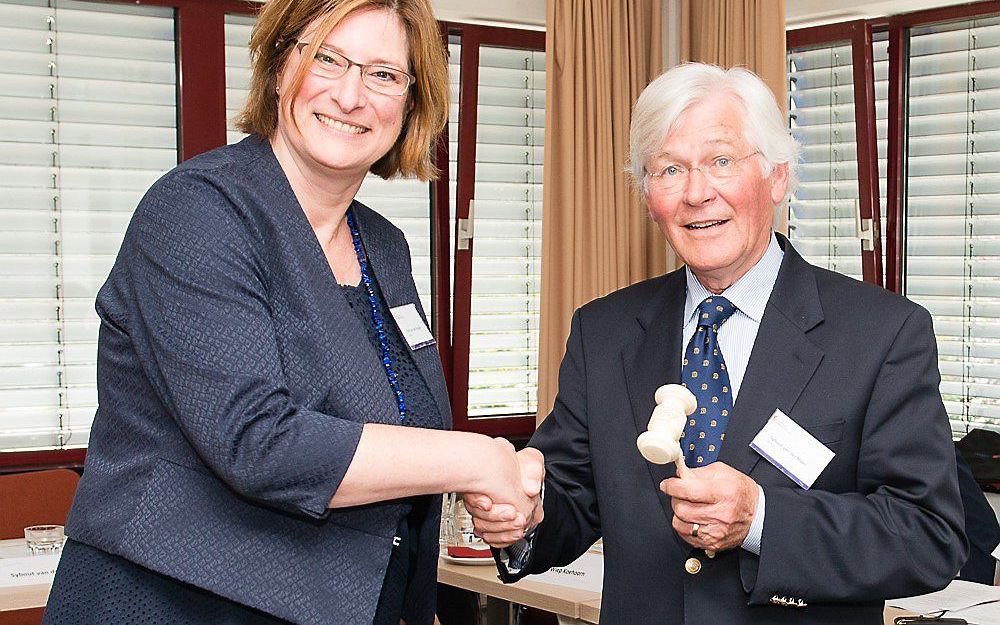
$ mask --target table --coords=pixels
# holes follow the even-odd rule
[[[535,608],[556,614],[564,623],[597,623],[600,607],[600,595],[597,593],[534,581],[529,578],[508,585],[499,581],[497,571],[492,561],[484,565],[457,564],[440,559],[438,570],[438,582],[468,591]]]
[[[511,584],[502,584],[493,565],[459,565],[440,559],[438,568],[439,582],[462,589],[553,613],[559,617],[560,625],[583,625],[599,623],[601,600],[600,594],[586,591],[533,581],[530,577]],[[912,614],[896,608],[886,607],[884,614],[884,625],[893,625],[893,619],[898,616]]]
[[[559,616],[561,623],[576,625],[595,624],[599,622],[601,599],[597,593],[533,581],[529,578],[510,585],[500,582],[494,565],[458,565],[441,559],[438,565],[439,582],[455,587],[553,613]],[[45,607],[50,589],[50,584],[35,585],[0,589],[0,612]],[[892,618],[906,613],[894,608],[886,608],[886,625],[892,625]],[[24,543],[23,539],[0,540],[0,546]]]

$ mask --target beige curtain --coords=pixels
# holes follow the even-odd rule
[[[785,14],[785,0],[681,0],[680,50],[682,60],[712,63],[723,67],[744,66],[761,76],[775,94],[780,104],[786,107]]]
[[[787,96],[785,22],[785,0],[681,0],[680,51],[682,60],[712,63],[724,67],[743,66],[759,74],[774,93],[782,110],[787,110]],[[787,233],[787,211],[783,206],[775,209],[773,224],[776,230]]]
[[[632,283],[663,273],[672,263],[659,230],[653,225],[626,174],[631,108],[644,86],[662,70],[663,46],[663,0],[547,0],[546,113],[543,207],[543,236],[538,397],[539,420],[550,411],[556,391],[558,366],[562,358],[573,310],[585,302]]]

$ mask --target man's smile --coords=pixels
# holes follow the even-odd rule
[[[704,221],[691,223],[684,226],[687,230],[702,230],[722,225],[729,222],[729,220],[724,219],[722,220]]]

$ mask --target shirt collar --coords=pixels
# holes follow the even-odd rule
[[[761,259],[743,276],[721,294],[729,300],[737,309],[755,322],[760,323],[766,305],[775,284],[783,257],[783,252],[772,230],[769,245]],[[684,313],[685,325],[691,321],[699,304],[706,298],[712,296],[711,292],[700,283],[689,267],[685,267],[687,290]]]

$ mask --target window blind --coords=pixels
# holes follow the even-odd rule
[[[858,212],[858,181],[853,82],[853,68],[850,43],[846,42],[788,52],[789,101],[789,124],[792,134],[802,145],[798,187],[789,204],[789,239],[806,260],[816,265],[840,272],[860,280],[862,275],[860,244],[856,236],[856,216]]]
[[[1000,18],[992,17],[911,29],[910,36],[906,227],[904,287],[908,296],[928,308],[934,317],[942,378],[941,389],[956,437],[975,427],[989,427],[1000,430],[1000,218],[1000,42]]]
[[[394,178],[387,181],[370,173],[365,179],[357,195],[357,200],[377,211],[404,232],[410,247],[413,275],[421,302],[430,322],[432,312],[431,281],[431,225],[430,216],[431,206],[430,185],[415,179]],[[226,50],[227,136],[230,143],[238,141],[246,136],[235,128],[234,120],[244,105],[251,75],[249,63],[248,43],[254,20],[249,16],[227,15],[225,26]]]
[[[545,52],[486,46],[479,47],[478,111],[476,135],[475,230],[472,276],[468,415],[474,417],[535,413],[537,401],[538,310],[541,260],[542,176],[545,98]]]
[[[175,53],[173,11],[163,8],[65,0],[0,0],[0,124],[0,209],[4,225],[0,239],[0,449],[11,451],[86,447],[96,405],[96,342],[99,323],[94,308],[95,295],[110,269],[131,214],[145,190],[177,161]]]

